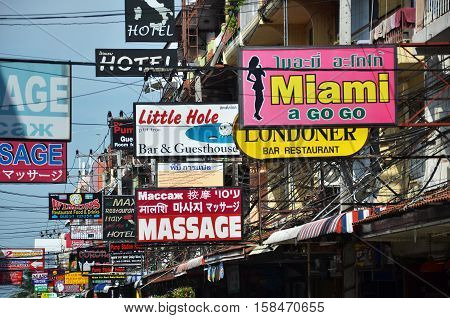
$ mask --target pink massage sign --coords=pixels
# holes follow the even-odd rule
[[[387,126],[396,124],[395,84],[396,50],[394,46],[359,46],[345,47],[336,46],[321,48],[290,48],[279,47],[259,48],[245,47],[240,52],[240,65],[243,69],[240,73],[240,128],[258,127],[315,126]]]

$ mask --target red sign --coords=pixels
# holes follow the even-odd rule
[[[32,141],[26,142],[5,140],[0,142],[0,182],[5,183],[66,183],[67,179],[67,143],[55,142]]]
[[[189,242],[210,241],[216,242],[241,240],[242,236],[241,213],[241,190],[237,188],[170,188],[150,190],[146,189],[140,189],[136,191],[136,201],[138,242],[176,242],[185,241]]]
[[[40,248],[4,248],[0,249],[0,259],[25,259],[29,260],[32,259],[36,259],[40,260],[44,258],[45,250],[46,249]]]
[[[9,285],[22,285],[23,273],[22,271],[11,271],[9,272],[0,272],[0,285],[4,284]]]
[[[0,271],[7,271],[22,270],[26,270],[26,269],[34,271],[37,270],[43,270],[44,268],[44,261],[42,260],[16,260],[13,259],[9,260],[0,260]]]
[[[122,266],[103,265],[93,265],[95,266],[91,266],[91,273],[104,273],[121,272],[126,272],[126,268]]]

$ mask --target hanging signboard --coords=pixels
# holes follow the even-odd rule
[[[143,264],[144,260],[144,251],[142,250],[143,251],[122,252],[111,252],[110,255],[110,260],[112,264],[119,265],[134,265],[139,266]]]
[[[175,26],[174,0],[125,0],[125,22],[126,42],[172,42],[176,41]]]
[[[0,261],[0,271],[6,271],[27,270],[35,271],[38,270],[43,270],[44,268],[44,261],[42,260],[25,260],[7,259],[3,259],[1,260]]]
[[[218,242],[240,240],[242,236],[241,211],[241,190],[237,188],[182,188],[178,189],[170,188],[156,190],[140,189],[136,190],[137,232],[137,242],[203,242],[207,241]]]
[[[175,67],[178,63],[177,56],[177,50],[173,49],[96,49],[95,53],[96,57],[96,77],[144,77],[144,69],[147,68]]]
[[[0,251],[0,259],[15,259],[40,260],[44,259],[45,249],[41,248],[1,248]]]
[[[224,170],[223,163],[158,163],[157,168],[157,188],[178,187],[222,187],[224,184]]]
[[[67,285],[83,285],[88,284],[88,278],[87,276],[83,276],[81,272],[72,272],[70,273],[66,273],[64,277],[64,284]]]
[[[232,133],[233,122],[238,112],[238,104],[153,104],[135,103],[134,108],[136,156],[141,157],[223,156],[238,156],[239,152],[234,143]]]
[[[11,139],[50,140],[70,141],[71,137],[71,69],[69,65],[55,64],[32,63],[0,62],[0,104],[0,138]]]
[[[104,199],[103,224],[103,239],[106,241],[126,241],[131,242],[135,241],[135,223],[134,219],[135,209],[134,211],[135,204],[135,200],[134,196],[105,196]]]
[[[240,65],[243,69],[239,75],[240,117],[240,128],[312,126],[340,126],[396,125],[396,82],[394,69],[396,68],[396,50],[394,46],[382,46],[384,47],[366,46],[352,46],[347,47],[337,46],[320,48],[246,47],[240,50]]]
[[[103,238],[103,226],[101,225],[71,225],[70,227],[70,231],[71,239],[80,240],[102,240]]]
[[[234,126],[234,134],[235,142],[242,153],[252,158],[261,160],[268,159],[311,158],[344,157],[353,155],[363,148],[367,141],[369,136],[369,128],[324,128],[280,129],[276,128],[268,129],[248,129],[242,130],[236,122]]]
[[[50,193],[49,196],[49,220],[68,219],[101,219],[102,215],[102,193],[94,193],[54,194]]]
[[[29,142],[2,140],[0,143],[0,183],[65,183],[67,180],[67,158],[66,143],[46,142]]]
[[[111,148],[119,150],[130,150],[134,149],[134,123],[132,119],[113,119],[110,124],[111,128]]]
[[[92,247],[84,249],[77,250],[77,267],[79,271],[84,271],[90,272],[92,266],[99,264],[105,264],[109,262],[110,255],[107,246],[95,246],[97,247]]]
[[[0,285],[21,285],[23,281],[23,272],[21,271],[8,271],[6,272],[0,272]]]

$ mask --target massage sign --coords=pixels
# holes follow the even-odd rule
[[[239,73],[240,97],[240,128],[265,127],[314,126],[340,126],[396,125],[395,83],[396,49],[392,46],[375,47],[371,46],[333,47],[325,48],[243,48],[240,52],[240,66],[244,69]]]
[[[49,220],[70,219],[102,219],[102,193],[74,193],[72,194],[49,194]]]
[[[137,242],[204,242],[237,241],[242,239],[241,202],[241,190],[237,188],[183,188],[177,189],[169,188],[153,190],[141,189],[136,190],[137,236]]]

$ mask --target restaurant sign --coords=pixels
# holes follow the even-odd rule
[[[236,122],[234,128],[234,133],[235,143],[243,153],[252,158],[261,160],[266,159],[312,158],[343,157],[350,156],[361,150],[368,140],[369,132],[369,128],[314,128],[292,129],[248,129],[242,130]]]
[[[313,48],[249,47],[242,48],[240,52],[240,65],[243,69],[239,72],[240,128],[263,127],[324,126],[343,126],[396,125],[396,95],[395,84],[396,50],[394,46],[356,46],[334,47]]]
[[[49,220],[68,219],[101,219],[102,213],[102,193],[77,193],[69,194],[61,193],[57,194],[51,193],[49,196]]]
[[[217,242],[241,240],[242,234],[241,207],[241,188],[172,188],[152,190],[146,189],[136,189],[137,233],[137,242]]]

